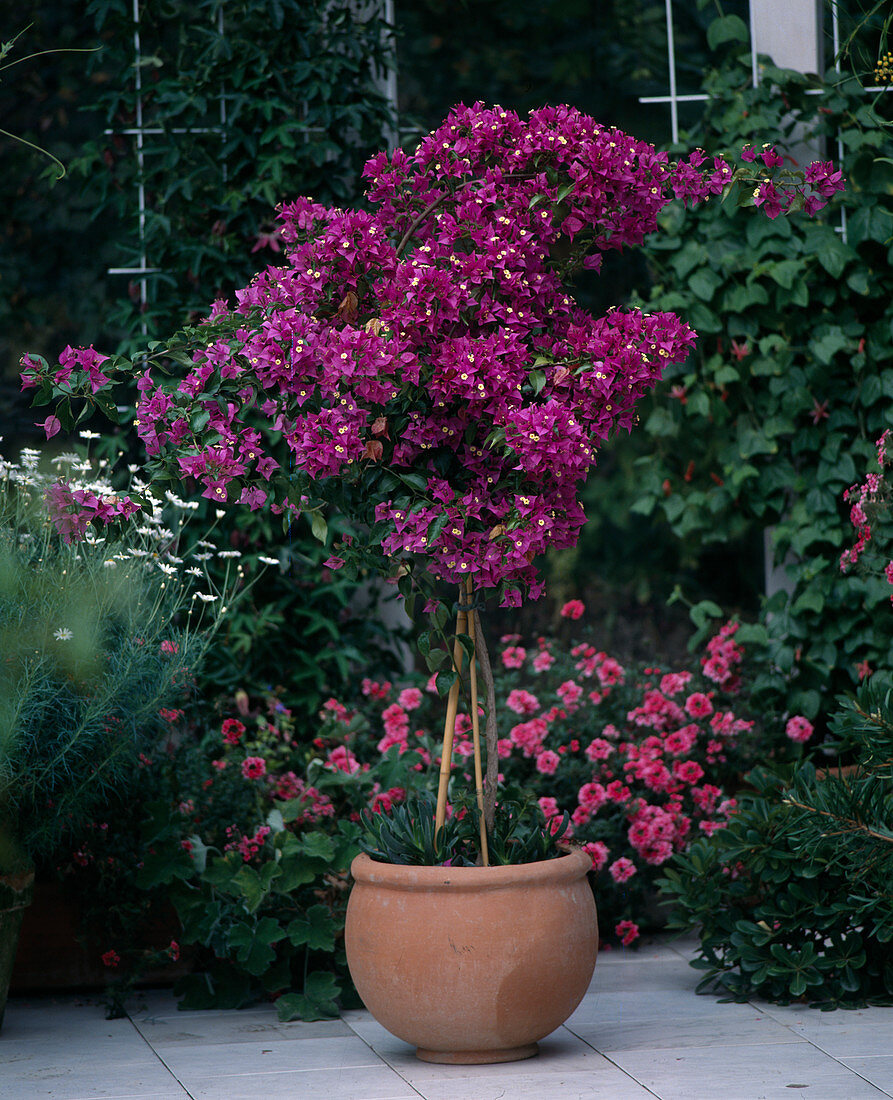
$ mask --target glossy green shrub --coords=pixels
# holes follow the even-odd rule
[[[858,747],[858,762],[853,774],[818,774],[810,763],[783,769],[755,769],[750,777],[756,792],[745,797],[727,828],[676,856],[661,884],[673,909],[670,928],[699,930],[700,951],[692,965],[706,972],[698,990],[721,991],[737,1001],[759,996],[782,1004],[801,999],[822,1007],[893,1002],[893,795],[889,784],[893,771],[893,713],[890,692],[869,685],[856,700],[845,701],[831,723],[834,733]]]

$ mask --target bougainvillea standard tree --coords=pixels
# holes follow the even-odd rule
[[[286,258],[237,293],[234,307],[218,300],[208,319],[132,360],[68,348],[54,368],[35,356],[24,359],[24,385],[39,387],[35,403],[58,403],[44,424],[48,436],[74,423],[72,400],[115,416],[115,386],[136,377],[140,394],[135,425],[147,451],[150,483],[187,482],[216,503],[271,509],[290,521],[303,511],[320,537],[327,538],[324,509],[336,509],[345,525],[328,562],[331,568],[374,569],[396,579],[408,600],[421,593],[439,631],[449,616],[433,595],[443,581],[461,591],[451,670],[441,680],[450,693],[437,816],[442,823],[462,654],[477,647],[489,695],[489,680],[477,613],[484,593],[495,593],[509,607],[543,591],[533,559],[547,549],[574,545],[585,518],[577,494],[611,430],[634,426],[636,400],[658,381],[666,364],[684,360],[696,336],[675,314],[616,309],[594,318],[576,304],[566,285],[578,269],[600,270],[603,252],[640,242],[657,227],[657,214],[674,198],[692,202],[728,194],[737,182],[769,217],[803,208],[814,214],[843,183],[830,164],[812,165],[805,174],[785,171],[775,150],[747,151],[739,168],[696,152],[677,164],[651,146],[567,107],[541,108],[523,119],[510,110],[459,106],[412,152],[380,153],[365,166],[371,211],[331,209],[304,198],[280,206],[278,223]],[[93,520],[113,521],[141,502],[80,497],[62,488],[54,495],[59,521],[73,538]],[[434,667],[449,659],[425,634],[420,645]],[[495,797],[496,751],[488,753],[488,798]]]

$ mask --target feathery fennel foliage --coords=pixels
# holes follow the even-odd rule
[[[111,794],[133,780],[141,751],[158,743],[159,708],[172,704],[188,685],[190,674],[207,644],[207,634],[192,627],[200,613],[172,565],[173,534],[160,524],[143,528],[124,543],[95,538],[68,547],[54,534],[42,499],[48,478],[38,473],[33,453],[23,468],[0,460],[0,872],[47,856],[64,832],[98,809]]]

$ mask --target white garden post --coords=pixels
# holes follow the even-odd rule
[[[750,21],[754,84],[758,84],[760,77],[758,55],[768,55],[777,67],[806,72],[821,73],[824,67],[822,30],[823,10],[822,0],[750,0]],[[764,589],[767,599],[782,590],[792,593],[793,584],[786,571],[784,563],[776,564],[772,547],[774,527],[764,529]],[[791,153],[799,163],[804,164],[820,156],[821,152],[816,143],[803,142],[792,147]]]

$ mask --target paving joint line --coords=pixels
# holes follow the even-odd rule
[[[563,1027],[592,1050],[603,1058],[610,1064],[616,1068],[633,1082],[646,1091],[649,1095],[653,1096],[658,1100],[662,1100],[658,1093],[654,1092],[651,1088],[640,1081],[624,1068],[617,1063],[607,1054],[599,1050],[595,1046],[582,1036],[578,1035],[567,1023]]]
[[[371,1043],[363,1036],[356,1032],[349,1021],[344,1021],[354,1034],[368,1047],[370,1051],[379,1061],[390,1069],[411,1089],[423,1100],[426,1100],[424,1093],[420,1092],[400,1071],[397,1067],[390,1063],[386,1057],[375,1050]]]
[[[155,1057],[180,1087],[183,1091],[188,1100],[197,1100],[194,1096],[155,1048],[146,1036],[142,1032],[131,1015],[127,1012],[127,1019],[136,1032]]]
[[[880,1095],[888,1098],[888,1100],[893,1100],[893,1095],[871,1081],[856,1070],[846,1064],[835,1055],[807,1037],[795,1031],[792,1025],[773,1016],[751,1000],[747,1000],[747,1004],[767,1016],[775,1022],[781,1024],[801,1041],[805,1042],[815,1050],[832,1059],[845,1071],[853,1074],[878,1091]],[[804,1006],[805,1011],[815,1011],[808,1009]]]

